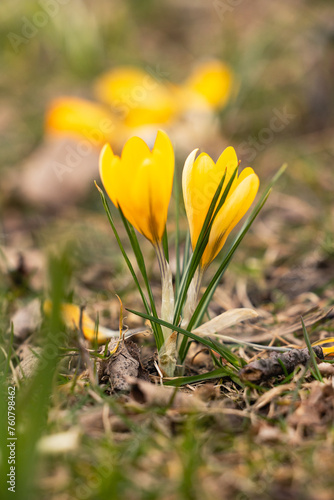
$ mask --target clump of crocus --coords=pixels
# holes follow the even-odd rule
[[[177,113],[177,109],[173,94],[169,85],[165,84],[153,75],[139,68],[130,66],[121,66],[113,69],[101,75],[97,80],[94,87],[95,94],[98,99],[106,104],[124,121],[125,125],[132,129],[138,127],[154,124],[164,124],[169,122]]]
[[[246,168],[238,175],[239,162],[232,146],[225,149],[216,163],[204,152],[196,160],[197,149],[189,155],[185,163],[182,180],[184,202],[189,224],[192,255],[185,249],[182,266],[180,261],[179,242],[180,234],[176,235],[176,258],[175,293],[173,289],[172,276],[168,262],[167,213],[172,190],[174,167],[174,154],[171,142],[165,132],[159,131],[152,151],[139,137],[132,137],[124,146],[121,157],[115,156],[109,144],[103,147],[100,158],[100,173],[103,184],[111,200],[119,210],[133,249],[146,289],[145,293],[126,254],[104,195],[100,192],[109,220],[127,264],[142,298],[146,313],[135,313],[150,320],[158,349],[160,369],[164,375],[173,376],[178,362],[181,369],[188,349],[188,338],[194,339],[219,352],[219,346],[194,334],[193,330],[199,331],[198,326],[204,315],[213,294],[233,255],[269,195],[271,185],[267,190],[236,237],[206,289],[202,297],[198,299],[199,286],[205,270],[222,249],[229,235],[253,203],[259,187],[259,179],[251,167]],[[134,228],[154,245],[162,276],[162,304],[160,316],[158,316],[145,265],[145,261]],[[256,315],[254,311],[233,310],[222,314],[221,320],[207,323],[209,332],[219,324],[230,325],[232,317],[234,323]]]
[[[172,128],[186,113],[200,109],[212,113],[226,105],[232,94],[233,85],[235,78],[230,68],[221,61],[215,60],[198,64],[182,83],[170,82],[152,71],[148,71],[132,66],[120,66],[104,73],[98,77],[93,87],[93,93],[96,100],[87,100],[82,98],[62,96],[52,100],[49,104],[46,115],[46,130],[49,135],[66,135],[87,138],[94,145],[101,147],[106,141],[117,147],[136,132],[151,135],[152,128],[162,126]]]

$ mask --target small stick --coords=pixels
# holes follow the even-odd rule
[[[285,353],[280,355],[276,352],[272,353],[270,357],[266,359],[260,359],[252,362],[245,366],[240,370],[239,375],[241,380],[256,383],[276,376],[283,375],[287,372],[288,374],[293,372],[297,365],[306,365],[310,360],[310,354],[307,347],[302,349],[292,349]],[[319,346],[314,346],[313,350],[318,359],[324,359],[322,348]]]

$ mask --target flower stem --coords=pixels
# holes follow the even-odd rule
[[[204,272],[205,271],[203,267],[199,266],[196,271],[189,287],[186,302],[184,306],[183,313],[183,317],[181,327],[186,329],[192,317],[197,306],[199,292]],[[179,336],[177,348],[179,361],[182,366],[188,349],[189,339],[185,336]]]
[[[197,305],[198,296],[204,272],[204,270],[200,265],[196,271],[191,282],[188,290],[187,297],[184,307],[183,312],[183,317],[181,327],[184,328],[188,325]]]
[[[174,308],[174,295],[171,269],[165,257],[161,241],[154,246],[158,260],[161,276],[162,292],[161,315],[161,319],[171,323],[173,322]],[[163,372],[168,376],[173,376],[176,364],[177,354],[177,341],[176,343],[177,334],[166,327],[162,327],[162,330],[164,338],[164,343],[159,352],[159,365]]]

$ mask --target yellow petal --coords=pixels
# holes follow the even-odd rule
[[[226,176],[221,195],[222,196],[225,188],[238,164],[236,153],[232,147],[228,147],[221,154],[216,164],[212,160],[207,154],[203,153],[195,160],[197,150],[193,151],[188,157],[185,163],[182,179],[183,196],[190,230],[192,245],[194,250],[214,195],[225,172]],[[259,180],[252,168],[246,168],[234,179],[229,191],[228,195],[213,222],[208,243],[201,260],[201,266],[206,268],[219,252],[223,246],[230,232],[245,214],[250,207],[257,193],[259,185]]]
[[[185,82],[183,86],[184,90],[188,91],[188,99],[192,108],[196,103],[196,95],[204,100],[207,104],[213,108],[219,108],[226,104],[231,94],[233,82],[233,74],[229,67],[220,61],[215,60],[203,63],[197,66],[189,77]],[[185,95],[182,97],[186,100]]]
[[[95,87],[95,92],[98,99],[110,105],[114,111],[120,115],[125,122],[127,126],[132,128],[150,124],[158,124],[168,122],[177,110],[175,104],[172,92],[167,85],[162,84],[158,79],[141,69],[129,66],[130,67],[118,67],[102,75],[97,81]]]
[[[100,173],[105,188],[113,203],[120,206],[125,216],[132,225],[153,243],[162,239],[167,219],[168,206],[172,190],[174,167],[174,154],[172,145],[166,133],[159,130],[152,153],[143,140],[137,137],[130,138],[124,147],[121,158],[115,157],[112,153],[111,149],[103,148],[100,158]]]
[[[163,131],[159,129],[152,152],[152,156],[154,161],[157,166],[156,168],[152,168],[152,183],[156,188],[153,193],[154,199],[159,199],[163,205],[165,212],[165,218],[167,218],[167,209],[172,191],[175,159],[173,147],[168,135]]]
[[[222,153],[218,159],[216,163],[216,170],[218,174],[219,179],[217,185],[217,187],[226,168],[226,176],[222,190],[222,194],[237,166],[239,162],[235,151],[233,147],[229,146]],[[231,187],[231,191],[237,180],[237,174]]]
[[[222,191],[222,195],[231,176],[238,164],[236,153],[232,147],[228,147],[223,151],[216,164],[213,161],[206,153],[202,153],[195,161],[196,150],[191,153],[186,161],[183,173],[183,193],[186,211],[189,223],[193,250],[195,246],[202,228],[213,197],[224,174],[225,170],[227,171]]]
[[[117,206],[118,192],[119,183],[118,178],[118,174],[120,170],[120,158],[114,154],[109,144],[106,144],[103,148],[100,154],[99,167],[100,172],[100,176],[106,191],[112,202]]]
[[[222,248],[228,236],[231,231],[246,213],[252,204],[256,196],[259,186],[259,179],[257,175],[253,173],[246,176],[229,196],[218,213],[213,223],[208,244],[204,252],[202,259],[202,266],[207,267],[214,258],[215,258]]]
[[[95,323],[84,310],[82,313],[82,331],[86,339],[93,341],[95,338],[99,344],[104,343],[108,339],[116,337],[117,332],[108,329],[100,326],[96,335]],[[80,326],[81,309],[77,305],[69,303],[63,303],[60,310],[62,319],[67,328],[77,330],[79,330]],[[52,303],[50,300],[46,300],[43,305],[44,312],[48,315],[50,315],[52,310]]]
[[[46,130],[51,134],[62,134],[71,135],[80,138],[84,137],[90,141],[94,146],[99,147],[114,136],[116,130],[119,134],[119,123],[116,117],[101,105],[83,99],[72,97],[60,97],[50,102],[46,116]]]

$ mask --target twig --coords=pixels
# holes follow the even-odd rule
[[[93,386],[96,386],[98,382],[96,372],[95,374],[94,366],[85,343],[85,339],[83,331],[83,316],[84,306],[81,306],[80,309],[79,330],[78,341],[79,352],[82,360],[86,367],[88,371],[90,381]]]
[[[292,373],[297,365],[305,365],[311,360],[308,348],[304,348],[302,349],[293,349],[281,355],[273,352],[270,357],[266,359],[260,359],[250,363],[242,368],[239,373],[240,378],[241,380],[255,383],[274,377],[285,374],[285,372]],[[318,359],[324,359],[322,348],[318,346],[313,347],[313,351]]]

